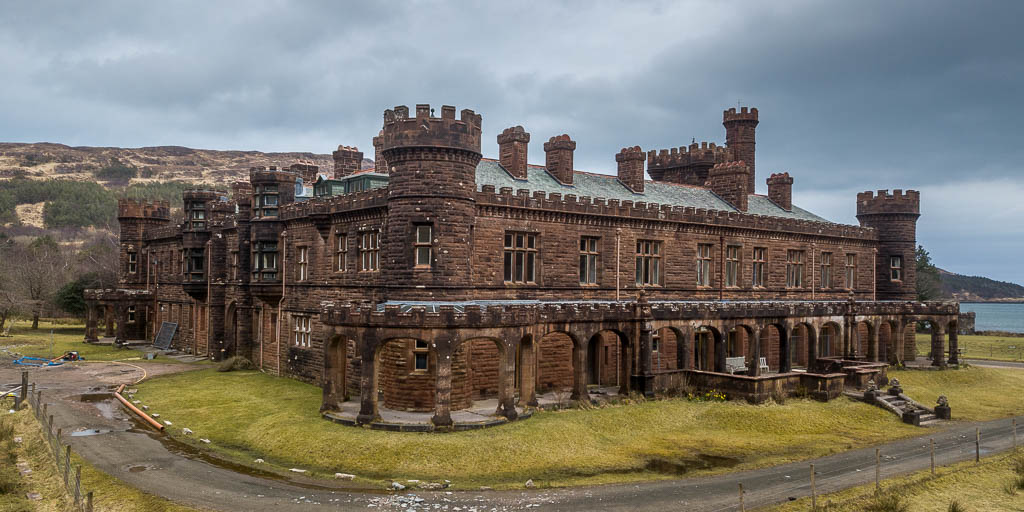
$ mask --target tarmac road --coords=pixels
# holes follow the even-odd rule
[[[748,509],[810,494],[809,463],[815,463],[818,493],[825,493],[874,481],[875,448],[859,449],[809,461],[726,475],[646,483],[550,490],[429,492],[407,490],[400,493],[358,491],[298,476],[293,478],[252,474],[247,470],[208,461],[173,444],[159,441],[159,436],[143,428],[111,400],[104,400],[102,395],[89,395],[81,402],[82,394],[109,392],[115,384],[137,380],[142,372],[123,365],[88,363],[32,371],[31,378],[43,392],[43,400],[72,448],[96,467],[147,492],[196,507],[219,510],[285,511],[318,509],[341,510],[429,510],[491,511],[520,510],[583,511],[687,510],[708,511],[738,510],[738,484],[743,484]],[[975,426],[982,429],[982,456],[1012,447],[1011,420],[1007,419],[981,423],[954,423],[944,429],[922,429],[923,437],[881,445],[883,478],[929,467],[929,437],[936,439],[936,464],[942,465],[974,458]],[[21,369],[0,365],[0,385],[18,382]],[[183,365],[145,364],[150,375],[190,369]],[[68,432],[98,428],[100,435],[68,436]],[[96,496],[97,504],[117,497]]]

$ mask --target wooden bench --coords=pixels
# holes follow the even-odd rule
[[[734,374],[738,372],[743,372],[747,371],[745,364],[745,357],[730,357],[726,358],[726,369],[730,374]]]

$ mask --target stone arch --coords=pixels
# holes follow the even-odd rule
[[[349,400],[348,376],[349,340],[341,334],[333,334],[325,345],[324,369],[322,378],[323,396],[321,408],[321,412],[329,410],[339,410],[342,402]]]
[[[778,323],[769,323],[760,328],[759,345],[760,357],[765,358],[769,370],[781,373],[790,371],[795,356],[786,324]],[[760,367],[758,371],[764,371]]]
[[[883,320],[879,322],[876,335],[877,339],[877,352],[874,361],[887,362],[891,364],[898,364],[900,360],[899,357],[899,346],[898,342],[901,330],[898,322],[891,320]]]
[[[476,336],[462,341],[453,347],[450,403],[453,410],[471,407],[474,400],[498,398],[497,412],[513,420],[515,416],[514,401],[514,358],[509,358],[511,351],[503,340],[492,336]]]
[[[877,329],[875,323],[868,320],[855,321],[853,330],[851,334],[852,339],[851,342],[856,344],[856,349],[854,352],[870,361],[877,360]]]
[[[638,351],[632,348],[626,335],[621,330],[605,328],[598,331],[589,337],[586,349],[586,381],[587,385],[610,386],[617,386],[620,393],[628,393],[630,376],[633,368],[638,367]],[[673,351],[675,346],[673,337]]]
[[[536,389],[538,380],[537,363],[537,349],[533,334],[527,333],[520,340],[517,346],[517,363],[515,368],[516,378],[516,384],[519,390],[520,403],[533,407],[539,406],[536,395]]]
[[[946,334],[948,326],[946,320],[932,317],[918,318],[918,322],[922,324],[927,324],[927,330],[930,334],[931,341],[928,353],[928,358],[931,362],[931,366],[946,366],[947,363],[945,358],[946,346]],[[915,329],[914,335],[914,344],[916,349],[916,339],[917,329]]]
[[[385,407],[390,409],[423,412],[433,411],[435,406],[435,394],[438,365],[436,347],[430,341],[419,338],[395,337],[380,341],[374,348],[372,394],[373,399],[376,405],[378,394],[382,399]],[[452,360],[452,368],[455,373],[456,361]],[[426,369],[421,369],[425,361]]]
[[[537,340],[536,354],[537,378],[537,388],[539,392],[560,391],[573,388],[574,378],[574,364],[573,357],[578,348],[574,337],[568,331],[552,331],[546,333]]]
[[[818,356],[817,349],[817,344],[818,332],[813,323],[807,322],[798,322],[793,325],[792,333],[794,352],[797,356],[794,365],[808,368],[812,367]]]
[[[725,345],[722,332],[714,326],[706,324],[700,324],[694,329],[693,354],[693,366],[696,370],[725,372]]]
[[[842,348],[843,332],[842,327],[838,322],[832,321],[827,321],[823,323],[818,331],[817,342],[817,358],[839,358],[843,357]]]

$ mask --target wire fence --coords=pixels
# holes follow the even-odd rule
[[[72,466],[70,445],[64,444],[61,439],[62,429],[53,429],[53,415],[47,415],[47,404],[42,403],[42,391],[35,390],[35,383],[27,385],[27,400],[42,428],[45,439],[56,464],[58,475],[62,478],[64,487],[73,501],[74,507],[80,512],[93,512],[93,492],[84,492],[81,486],[81,465]],[[25,387],[21,391],[21,397],[26,396]],[[27,381],[23,379],[23,385]]]

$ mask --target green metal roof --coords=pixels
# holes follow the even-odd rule
[[[646,180],[643,193],[635,193],[620,182],[615,176],[574,171],[573,185],[565,185],[557,181],[543,166],[528,165],[526,180],[515,179],[496,160],[482,159],[476,169],[476,180],[479,191],[485,185],[493,185],[497,191],[504,186],[517,190],[541,191],[547,194],[556,193],[597,198],[624,200],[734,212],[738,210],[707,188]],[[761,194],[750,194],[748,198],[748,214],[830,223],[825,219],[794,205],[791,211],[786,211]]]

